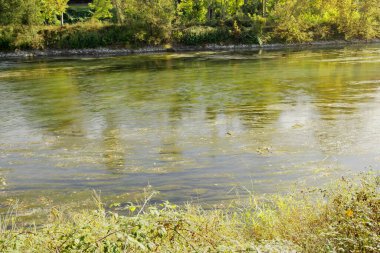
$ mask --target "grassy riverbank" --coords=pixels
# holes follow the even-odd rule
[[[326,39],[317,37],[316,39],[284,42],[276,37],[272,38],[259,36],[253,28],[246,27],[241,29],[227,26],[218,27],[208,26],[192,26],[185,29],[178,29],[171,31],[171,36],[163,39],[158,37],[139,38],[138,33],[123,25],[109,24],[97,22],[91,22],[89,23],[81,23],[62,27],[48,26],[38,26],[34,27],[20,26],[16,27],[10,26],[0,26],[0,52],[9,52],[21,50],[39,50],[43,51],[56,50],[65,50],[88,49],[107,48],[111,50],[140,50],[144,51],[145,48],[178,49],[211,47],[209,45],[216,47],[224,47],[245,45],[252,47],[271,47],[273,45],[286,47],[290,45],[304,45],[311,44],[320,45],[339,44],[357,42],[378,42],[380,37],[376,36],[366,39],[361,37],[357,37],[346,39],[341,36],[337,36]]]
[[[233,27],[192,26],[185,29],[173,29],[168,37],[152,34],[146,34],[145,31],[138,31],[125,25],[109,24],[98,22],[86,22],[62,27],[50,26],[42,26],[30,27],[24,26],[14,27],[12,26],[0,27],[0,48],[4,50],[27,49],[79,49],[105,47],[112,48],[126,48],[133,49],[151,46],[173,46],[177,45],[184,46],[199,46],[209,44],[218,44],[222,45],[239,44],[261,44],[255,30],[251,28],[244,28],[237,34]],[[144,32],[145,36],[139,36]]]
[[[131,215],[123,216],[107,211],[96,196],[97,210],[87,210],[80,212],[73,212],[58,208],[52,209],[49,218],[43,226],[25,228],[18,225],[16,215],[9,215],[1,219],[0,252],[7,252],[380,252],[380,178],[372,175],[363,175],[358,179],[352,180],[343,178],[330,187],[320,190],[309,190],[283,196],[256,197],[252,194],[248,200],[239,200],[222,209],[212,210],[204,210],[199,206],[190,204],[180,207],[167,203],[159,205],[149,205],[149,200],[152,194],[147,192],[145,200],[139,205],[127,204],[125,208]]]

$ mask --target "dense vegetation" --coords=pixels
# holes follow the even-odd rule
[[[380,252],[380,178],[366,174],[356,181],[343,178],[333,186],[324,190],[304,191],[284,196],[275,196],[258,198],[251,194],[247,201],[240,200],[221,209],[205,210],[195,205],[179,207],[166,202],[160,205],[151,205],[147,204],[153,193],[147,190],[145,200],[139,205],[126,204],[122,209],[129,210],[130,215],[124,216],[105,210],[97,196],[98,209],[92,211],[72,212],[62,209],[52,208],[48,222],[41,227],[19,227],[15,216],[9,215],[1,219],[0,252]]]
[[[136,47],[151,45],[179,44],[184,45],[200,45],[212,43],[221,44],[250,44],[274,42],[307,42],[315,40],[354,39],[367,40],[380,37],[380,1],[374,0],[201,0],[95,0],[88,5],[68,6],[68,0],[0,0],[0,48],[4,50],[15,49],[70,48],[90,48],[103,46]]]

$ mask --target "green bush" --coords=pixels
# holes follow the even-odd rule
[[[18,29],[16,29],[16,36],[13,42],[12,41],[12,46],[13,48],[22,49],[43,49],[44,47],[44,39],[40,33],[38,28],[34,27],[22,27]]]
[[[343,0],[340,1],[330,0],[308,1],[306,0],[279,0],[275,5],[273,11],[269,12],[273,27],[272,37],[287,42],[305,42],[324,39],[372,39],[380,36],[380,2],[376,0],[365,0],[361,1]]]
[[[0,49],[3,50],[8,50],[12,49],[12,44],[15,38],[14,37],[14,31],[13,27],[0,27]]]
[[[44,48],[44,39],[40,33],[38,27],[24,26],[19,26],[15,27],[11,26],[8,26],[0,28],[0,49],[4,50],[25,49],[40,49]]]
[[[199,45],[214,44],[259,44],[259,38],[255,29],[248,27],[239,27],[237,23],[235,22],[234,26],[230,28],[226,27],[216,27],[194,26],[185,29],[177,30],[173,32],[173,39],[177,44],[193,46]]]
[[[44,29],[43,34],[46,48],[65,49],[74,49],[93,48],[111,46],[116,46],[123,47],[130,44],[133,40],[133,35],[128,27],[119,25],[103,25],[99,23],[87,23],[85,24],[68,26],[61,28],[56,28]]]
[[[174,19],[175,8],[173,0],[165,0],[147,1],[143,2],[136,0],[128,0],[124,10],[125,14],[123,24],[129,27],[134,35],[133,44],[142,46],[147,45],[157,45],[164,44],[170,41],[172,29],[172,23]]]
[[[230,37],[228,29],[219,27],[193,26],[182,30],[178,30],[174,32],[174,37],[177,43],[185,45],[194,45],[215,44],[225,43],[230,41]]]

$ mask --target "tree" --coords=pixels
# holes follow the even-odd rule
[[[64,22],[63,16],[66,11],[68,7],[68,1],[70,0],[54,0],[55,4],[56,10],[58,14],[61,18],[61,26],[63,26]]]
[[[196,22],[203,22],[206,20],[207,12],[207,7],[205,1],[201,0],[195,0],[197,1],[191,0],[182,0],[177,6],[177,10],[178,14],[182,21],[189,22],[195,21]]]
[[[68,1],[70,0],[40,0],[42,8],[41,12],[44,20],[47,24],[55,24],[59,21],[57,21],[57,16],[61,17],[60,18],[60,23],[62,27],[64,23],[64,21],[63,16],[66,11],[68,7]]]
[[[41,0],[42,8],[42,17],[46,25],[47,24],[56,24],[58,23],[57,16],[58,15],[53,1],[51,0]]]
[[[112,18],[112,14],[110,11],[113,7],[111,0],[94,0],[93,2],[89,4],[89,7],[94,11],[93,18],[98,19],[103,19]]]
[[[22,0],[0,0],[0,24],[3,25],[15,24],[20,22],[21,20],[22,10],[21,12],[22,6]]]
[[[42,22],[41,15],[41,5],[40,1],[36,0],[0,0],[0,24],[3,25],[30,25],[28,26],[39,24]]]
[[[136,42],[147,42],[150,44],[158,44],[166,41],[170,39],[170,34],[172,30],[172,22],[175,15],[175,3],[171,0],[127,0],[124,7],[125,19],[123,23],[129,25],[133,29],[135,29],[134,34]]]
[[[129,0],[111,0],[114,8],[116,19],[118,24],[122,24],[124,22],[125,16],[124,14],[126,10],[126,4],[125,2]]]
[[[21,18],[21,23],[25,25],[29,25],[29,26],[42,24],[43,22],[41,12],[41,4],[40,0],[24,0],[23,3],[22,13]]]

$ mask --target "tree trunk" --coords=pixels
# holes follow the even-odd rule
[[[116,0],[112,0],[112,4],[115,9],[117,22],[119,24],[121,24],[121,20],[119,7],[120,8],[118,4],[118,1]]]
[[[208,12],[207,13],[208,19],[209,21],[213,19],[214,19],[214,7],[213,6],[209,6],[208,8]]]
[[[262,8],[262,16],[265,17],[266,13],[266,0],[263,0],[262,3],[263,7]]]
[[[61,17],[61,26],[65,25],[64,24],[64,16],[62,12]]]

